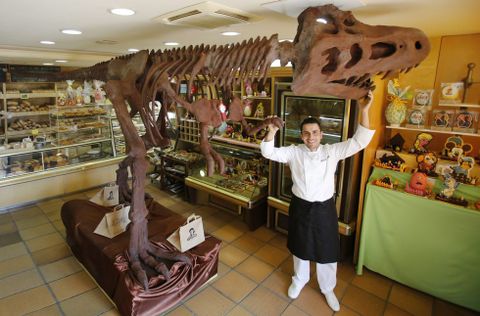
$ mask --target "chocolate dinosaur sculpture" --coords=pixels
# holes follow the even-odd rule
[[[145,203],[145,175],[147,168],[146,151],[153,146],[164,147],[170,143],[165,131],[166,117],[166,105],[174,104],[185,108],[194,115],[200,123],[201,135],[201,151],[206,157],[209,175],[213,173],[216,164],[220,173],[224,171],[223,158],[213,150],[208,142],[208,125],[218,127],[222,122],[222,116],[217,106],[222,102],[229,107],[229,118],[242,122],[247,127],[242,115],[242,103],[238,98],[230,98],[232,84],[251,79],[265,80],[268,69],[274,59],[280,59],[282,66],[291,61],[293,66],[293,92],[297,94],[325,94],[344,98],[359,99],[375,88],[372,84],[371,76],[382,74],[386,77],[399,71],[408,71],[419,64],[429,53],[429,42],[421,30],[389,26],[370,26],[357,21],[351,13],[342,11],[331,5],[307,8],[298,18],[299,25],[294,42],[279,42],[276,34],[269,38],[258,38],[231,45],[213,46],[205,45],[161,51],[144,51],[103,62],[88,68],[62,74],[56,79],[96,79],[105,81],[107,96],[112,102],[127,144],[128,155],[120,164],[116,175],[122,201],[131,201],[129,258],[132,271],[144,289],[148,289],[148,279],[143,264],[150,266],[168,279],[169,271],[161,259],[177,260],[191,264],[188,254],[162,252],[148,241],[147,220],[148,213]],[[178,95],[180,80],[188,80],[188,92],[193,81],[198,77],[223,91],[223,100],[199,100],[191,103]],[[136,113],[140,114],[147,133],[140,138],[131,119]],[[271,123],[281,125],[279,118],[267,118],[258,126],[247,131],[252,134]],[[159,95],[163,105],[159,117],[154,117],[153,104]],[[129,167],[133,176],[132,191],[127,185]],[[321,17],[327,20],[326,25],[316,21]],[[131,111],[127,109],[126,102],[130,105]]]

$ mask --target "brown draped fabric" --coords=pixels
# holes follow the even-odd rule
[[[127,250],[130,234],[126,232],[111,239],[92,233],[106,212],[112,212],[111,208],[101,206],[85,200],[72,200],[63,205],[61,215],[66,231],[67,241],[73,253],[95,279],[100,286],[113,301],[122,315],[157,315],[172,307],[201,286],[217,273],[219,249],[221,241],[212,236],[206,236],[206,241],[186,253],[191,256],[192,266],[179,262],[166,262],[172,276],[166,283],[163,275],[159,275],[145,266],[149,279],[149,291],[144,291],[142,287],[136,280],[129,267]],[[149,211],[148,226],[149,238],[155,247],[168,250],[176,249],[165,239],[186,220],[186,219],[150,199],[146,201]]]

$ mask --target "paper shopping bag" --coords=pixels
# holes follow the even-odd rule
[[[116,207],[113,212],[106,213],[95,230],[94,233],[108,238],[112,238],[126,231],[127,227],[130,222],[129,215],[130,206],[124,206],[123,204]]]
[[[114,183],[110,183],[94,195],[90,200],[91,201],[97,204],[104,206],[114,206],[119,204],[119,191],[118,187],[119,186]]]
[[[182,252],[184,252],[196,246],[201,243],[205,240],[204,230],[202,217],[192,214],[188,218],[185,224],[181,226],[172,234],[166,239],[179,250]]]

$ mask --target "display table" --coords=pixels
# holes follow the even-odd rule
[[[128,232],[111,239],[92,233],[106,212],[112,210],[84,200],[73,200],[63,204],[61,216],[66,229],[67,242],[74,254],[115,304],[122,315],[159,315],[171,308],[216,275],[221,241],[211,236],[206,236],[206,241],[186,253],[192,258],[192,266],[179,262],[166,262],[171,274],[170,280],[165,282],[164,277],[158,275],[150,269],[146,269],[149,280],[149,290],[145,292],[130,271],[126,251],[130,237]],[[149,212],[148,223],[149,240],[165,250],[174,250],[173,246],[166,242],[166,238],[186,220],[182,217],[150,199],[146,201]]]
[[[410,175],[383,169],[375,168],[367,185],[365,199],[357,270],[357,274],[362,274],[363,266],[403,284],[456,304],[480,311],[480,211],[475,210],[376,186],[371,184],[373,180],[389,174],[402,185],[409,179]],[[480,199],[480,188],[461,184],[460,190],[466,198]],[[437,182],[434,188],[438,188]]]

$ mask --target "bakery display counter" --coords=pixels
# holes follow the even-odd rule
[[[201,196],[205,197],[208,203],[241,216],[252,231],[265,223],[266,219],[267,178],[262,178],[256,183],[250,183],[244,178],[230,178],[220,175],[216,175],[209,177],[203,176],[194,173],[194,175],[185,178],[185,184],[189,192],[188,195],[192,203],[198,203],[202,200]]]
[[[28,150],[26,149],[21,149],[16,153],[9,152],[5,153],[0,153],[0,180],[7,178],[45,171],[50,169],[63,167],[77,164],[110,158],[114,157],[112,148],[111,139],[104,139],[102,140],[94,141],[71,145],[54,147],[46,146],[45,148]]]

